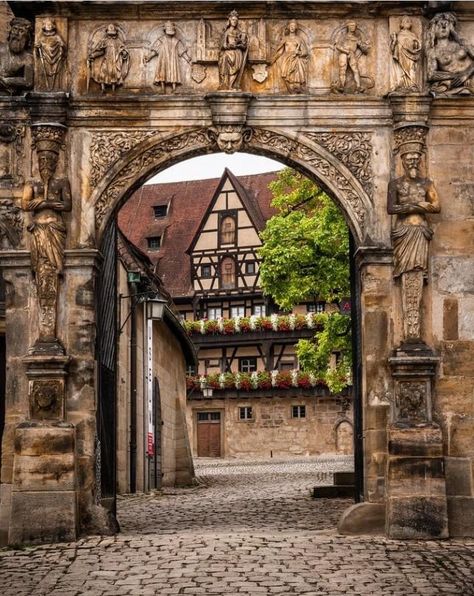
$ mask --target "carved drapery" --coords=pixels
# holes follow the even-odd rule
[[[339,137],[331,138],[333,133],[318,133],[328,147],[333,149],[334,153],[327,151],[308,140],[308,145],[279,132],[253,128],[243,141],[247,151],[272,155],[289,164],[303,164],[335,197],[349,216],[354,232],[360,241],[365,237],[367,230],[367,213],[371,208],[371,201],[361,182],[371,177],[369,141],[367,133],[356,133],[356,141],[347,149],[346,139]],[[95,202],[97,229],[102,229],[107,215],[115,208],[128,188],[138,185],[154,172],[159,165],[175,161],[179,154],[186,157],[212,151],[216,142],[206,127],[171,136],[154,144],[153,131],[116,132],[112,134],[99,133],[90,152],[93,165],[93,180],[98,184],[91,201]],[[352,173],[351,168],[357,170],[360,180]],[[106,150],[100,150],[107,144]]]

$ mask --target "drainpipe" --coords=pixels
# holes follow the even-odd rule
[[[136,490],[137,429],[137,336],[136,309],[135,298],[132,297],[131,310],[132,308],[130,331],[130,422],[130,492],[135,494]],[[131,283],[131,294],[133,295],[137,293],[136,283]]]

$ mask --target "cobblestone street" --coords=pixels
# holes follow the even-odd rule
[[[308,496],[313,485],[331,482],[330,470],[348,470],[350,458],[315,458],[302,461],[236,462],[198,461],[196,467],[200,483],[192,488],[167,490],[157,495],[124,497],[119,500],[119,516],[122,532],[114,537],[88,537],[73,543],[25,548],[21,550],[0,550],[0,583],[2,596],[43,595],[165,595],[170,594],[207,595],[315,595],[358,594],[366,596],[397,595],[401,596],[436,595],[468,596],[474,594],[474,539],[424,542],[389,541],[382,537],[343,537],[336,534],[335,525],[341,513],[351,502],[346,500],[316,501]]]

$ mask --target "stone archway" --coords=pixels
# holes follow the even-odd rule
[[[7,360],[5,431],[3,435],[0,534],[5,543],[76,538],[79,528],[88,532],[105,520],[95,496],[96,320],[96,279],[102,257],[98,249],[108,220],[133,191],[154,172],[196,154],[238,149],[270,156],[299,169],[325,187],[340,205],[356,241],[357,299],[360,305],[360,391],[362,395],[365,485],[363,509],[386,507],[387,533],[394,537],[442,537],[451,534],[473,533],[463,528],[463,509],[474,510],[474,489],[459,482],[458,466],[470,477],[472,462],[471,436],[474,413],[468,411],[473,331],[469,316],[472,277],[469,167],[463,165],[474,134],[469,85],[449,81],[443,97],[421,60],[407,88],[403,78],[379,64],[392,63],[391,41],[399,30],[399,11],[357,4],[352,15],[362,51],[355,71],[338,62],[338,44],[349,33],[338,3],[305,2],[298,6],[298,19],[311,55],[300,67],[297,82],[271,56],[290,16],[285,4],[254,3],[243,17],[251,39],[247,68],[236,78],[223,70],[217,33],[227,22],[228,5],[210,1],[203,16],[199,3],[181,6],[161,3],[141,11],[133,2],[114,5],[116,23],[106,23],[99,5],[69,2],[56,15],[54,5],[29,3],[40,45],[44,20],[53,18],[59,46],[78,45],[71,51],[58,53],[57,71],[46,69],[40,53],[28,53],[26,36],[23,76],[13,77],[0,100],[2,168],[0,173],[1,217],[0,265],[7,284],[6,328]],[[443,200],[425,271],[430,285],[423,291],[423,272],[415,267],[414,275],[395,280],[390,233],[402,192],[400,158],[407,148],[428,155],[422,192],[432,197],[436,185]],[[195,43],[181,79],[154,86],[155,67],[145,67],[145,54],[156,41],[157,26],[171,17],[180,23],[175,30]],[[102,55],[99,41],[108,31],[121,48],[121,69],[105,79],[94,61]],[[54,221],[41,221],[41,191],[48,197],[50,179],[63,204],[52,206]],[[428,16],[419,2],[407,3],[419,40]],[[41,153],[44,168],[57,170],[44,185],[36,164]],[[462,6],[461,33],[474,21],[470,8]],[[456,28],[457,20],[438,14],[432,22],[446,19]],[[436,35],[427,49],[436,60]],[[18,21],[27,34],[33,24]],[[440,209],[433,199],[431,214]]]

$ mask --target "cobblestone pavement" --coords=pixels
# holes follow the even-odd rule
[[[156,495],[126,497],[119,499],[119,516],[123,531],[115,537],[87,537],[75,543],[29,547],[23,550],[0,550],[0,592],[1,596],[46,595],[136,596],[177,594],[200,595],[332,595],[397,596],[474,595],[474,540],[392,542],[382,537],[343,537],[336,534],[335,525],[340,513],[350,502],[346,500],[314,501],[308,495],[313,484],[330,482],[330,469],[348,470],[348,459],[321,458],[308,460],[234,463],[199,460],[196,467],[200,480],[199,485],[191,488],[168,490]]]

